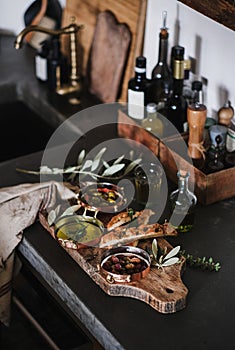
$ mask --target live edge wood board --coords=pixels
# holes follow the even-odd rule
[[[74,249],[70,249],[61,246],[73,259],[105,293],[111,296],[128,297],[140,300],[151,306],[154,309],[161,313],[168,314],[177,312],[185,308],[188,290],[181,280],[181,276],[184,270],[185,264],[185,258],[181,257],[179,263],[159,269],[156,267],[151,267],[147,276],[137,281],[133,282],[109,283],[100,270],[100,265],[101,257],[105,250],[95,247],[88,247],[76,250]],[[48,226],[47,220],[43,214],[39,213],[40,224],[55,238],[54,229]],[[163,238],[157,238],[158,246],[163,250],[170,251],[173,247]],[[151,241],[140,241],[139,245],[143,250],[145,245],[150,245]]]
[[[167,177],[176,184],[177,182],[177,171],[180,169],[184,169],[190,171],[191,176],[189,181],[193,181],[194,191],[197,196],[198,200],[201,204],[206,205],[228,198],[235,196],[235,167],[223,170],[207,175],[195,167],[177,153],[177,140],[172,138],[172,142],[168,140],[166,145],[163,140],[160,140],[150,133],[142,128],[126,115],[125,111],[119,110],[118,121],[118,132],[119,136],[128,139],[133,140],[144,145],[150,149],[153,153],[157,155],[164,168]]]

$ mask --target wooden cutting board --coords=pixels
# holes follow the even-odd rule
[[[75,16],[77,24],[84,24],[84,29],[78,32],[77,36],[78,48],[78,71],[84,76],[86,76],[89,56],[93,38],[97,20],[97,16],[100,12],[108,10],[112,12],[120,23],[125,23],[130,29],[132,37],[129,53],[124,74],[122,87],[119,100],[124,102],[127,101],[127,87],[129,79],[134,75],[135,58],[143,53],[143,43],[145,27],[145,23],[147,4],[147,0],[96,0],[66,0],[66,4],[63,13],[62,26],[65,26],[71,23],[71,17]],[[62,48],[65,55],[68,55],[68,42],[69,38],[66,35],[62,37]]]
[[[109,283],[103,275],[100,269],[100,265],[101,257],[105,250],[95,247],[89,247],[76,250],[62,247],[90,277],[104,292],[111,296],[120,296],[134,298],[144,302],[159,312],[165,314],[174,313],[183,309],[186,305],[186,299],[188,292],[188,290],[181,280],[181,276],[184,269],[185,262],[185,258],[181,257],[179,262],[181,263],[159,269],[156,267],[151,267],[148,275],[144,278],[135,282],[125,283]],[[53,228],[48,226],[46,218],[41,214],[39,214],[39,218],[42,225],[48,230],[51,235],[55,238]],[[166,248],[169,252],[173,247],[163,238],[157,238],[158,244],[161,249]],[[146,244],[151,245],[150,241],[140,241],[139,245],[142,249]]]

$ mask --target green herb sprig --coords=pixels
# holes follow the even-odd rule
[[[208,259],[205,257],[193,257],[193,255],[186,253],[185,250],[181,250],[179,253],[179,255],[185,257],[186,261],[187,264],[191,267],[201,268],[203,270],[215,271],[218,272],[221,268],[221,266],[219,262],[217,262],[215,263],[212,257],[208,258]]]

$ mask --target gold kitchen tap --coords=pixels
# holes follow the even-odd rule
[[[77,50],[76,33],[81,29],[83,29],[84,25],[78,25],[74,23],[75,19],[73,16],[71,19],[72,23],[69,25],[60,29],[56,30],[51,29],[43,27],[36,25],[30,25],[23,29],[17,36],[14,45],[16,49],[20,49],[22,46],[24,37],[29,33],[33,31],[45,33],[54,36],[58,36],[66,34],[70,35],[70,62],[71,66],[70,77],[70,84],[66,85],[61,85],[58,79],[57,84],[56,92],[61,95],[77,91],[81,89],[80,79],[77,70]]]

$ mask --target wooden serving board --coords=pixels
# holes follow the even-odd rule
[[[185,259],[181,256],[180,263],[161,269],[152,266],[148,275],[144,278],[135,282],[123,283],[109,283],[103,275],[100,269],[100,265],[101,257],[105,250],[97,247],[88,247],[77,250],[62,247],[78,264],[103,291],[109,295],[114,296],[121,296],[134,298],[145,302],[159,312],[165,314],[174,313],[183,309],[186,305],[186,298],[188,293],[188,289],[182,282],[181,277],[185,263]],[[41,223],[49,232],[54,239],[54,229],[48,226],[46,218],[41,214],[38,215]],[[159,247],[164,250],[165,246],[168,252],[173,247],[163,238],[157,238]],[[139,247],[144,248],[144,245],[150,245],[151,241],[140,241]]]

